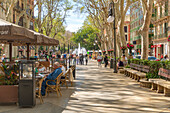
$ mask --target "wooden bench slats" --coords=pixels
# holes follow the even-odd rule
[[[167,78],[170,79],[170,70],[168,69],[166,69],[160,68],[158,74],[159,75]]]
[[[148,73],[150,68],[151,67],[137,64],[131,63],[130,66],[131,69],[126,69],[125,72],[126,75],[129,76],[134,79],[138,81],[142,78],[146,78],[146,73]]]

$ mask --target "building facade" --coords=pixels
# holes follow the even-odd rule
[[[168,55],[169,58],[170,56],[170,41],[168,41],[168,37],[170,36],[170,1],[168,0],[157,0],[159,1],[155,2],[154,15],[154,31],[153,44],[152,49],[153,47],[154,55],[155,57],[160,59],[162,55],[163,56]]]
[[[130,43],[130,15],[128,15],[125,17],[124,28],[125,34],[125,38],[127,43]]]
[[[130,6],[130,38],[131,36],[130,41],[130,43],[134,44],[134,54],[139,55],[141,55],[141,36],[138,32],[141,27],[142,26],[144,22],[144,18],[143,14],[142,7],[141,3],[137,1],[138,2],[136,2]],[[152,43],[152,38],[154,35],[153,24],[150,24],[150,28],[148,32],[149,32],[149,36],[148,36],[149,38],[149,45],[148,44],[148,46],[152,44],[153,42]],[[151,57],[153,54],[153,50],[152,48],[149,48],[149,54]]]
[[[130,6],[130,43],[134,44],[134,47],[135,53],[139,55],[140,53],[141,55],[141,37],[138,32],[138,31],[142,25],[144,20],[143,17],[142,7],[140,2],[136,2]]]
[[[7,14],[6,12],[9,6],[11,5],[12,1],[8,0],[6,2],[4,1],[5,2],[0,2],[0,3],[2,7],[0,7],[0,18],[10,22],[29,29],[34,30],[34,0],[18,0],[11,6],[13,6],[9,12],[8,16],[5,14]],[[7,58],[8,56],[9,51],[8,44],[1,44],[2,48],[4,48],[3,54],[6,54]],[[13,53],[12,53],[15,58],[19,53],[18,50],[20,47],[13,46]],[[23,55],[26,55],[26,50],[24,50]],[[35,53],[31,51],[32,55]]]

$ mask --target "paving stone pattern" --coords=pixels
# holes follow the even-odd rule
[[[89,65],[78,65],[77,68],[76,81],[75,79],[74,87],[70,87],[67,89],[64,87],[62,87],[62,92],[63,96],[58,98],[55,93],[51,93],[48,97],[44,98],[44,104],[40,104],[39,98],[37,101],[37,105],[32,108],[20,108],[15,105],[0,105],[0,113],[62,113],[60,112],[67,113],[170,113],[170,97],[165,97],[161,94],[156,93],[149,89],[143,88],[140,87],[138,82],[126,77],[122,74],[115,74],[112,69],[98,67],[96,61],[90,61]]]

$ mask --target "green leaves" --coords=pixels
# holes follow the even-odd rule
[[[96,35],[97,31],[96,30],[89,26],[87,27],[83,26],[85,27],[83,27],[80,29],[78,31],[74,36],[72,39],[74,42],[79,43],[80,43],[82,47],[84,47],[88,50],[93,50],[94,48],[95,39],[97,39],[97,33]],[[95,49],[99,49],[98,48],[96,43]]]
[[[159,77],[158,73],[160,68],[169,69],[170,69],[170,61],[153,61],[138,59],[129,59],[128,62],[128,64],[133,63],[137,64],[150,66],[150,70],[147,74],[147,78],[149,79],[150,78],[159,78]]]

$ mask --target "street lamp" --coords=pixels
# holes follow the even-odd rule
[[[117,73],[116,63],[117,65],[116,58],[116,33],[115,20],[115,15],[114,2],[111,2],[109,5],[109,9],[108,14],[109,14],[107,19],[108,23],[109,23],[113,22],[114,36],[114,73]]]

